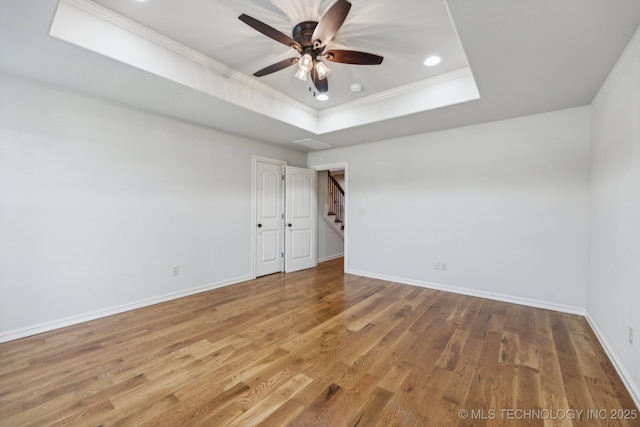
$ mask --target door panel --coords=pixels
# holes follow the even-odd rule
[[[276,230],[263,230],[258,232],[261,233],[261,238],[262,242],[261,247],[261,257],[260,261],[262,264],[267,263],[272,263],[278,261],[282,254],[278,252],[278,241],[281,234]]]
[[[287,225],[285,233],[285,271],[290,272],[315,267],[317,263],[316,256],[316,172],[312,170],[286,166],[286,221]]]
[[[296,261],[304,258],[308,258],[312,255],[310,250],[311,246],[311,230],[307,229],[297,229],[291,231],[291,255],[292,260]]]
[[[283,170],[282,165],[268,163],[257,161],[256,167],[256,277],[283,271],[283,205],[284,199],[282,178]]]

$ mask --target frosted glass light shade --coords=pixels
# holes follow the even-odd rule
[[[300,58],[298,62],[299,69],[303,69],[308,72],[312,69],[313,65],[313,59],[310,54],[307,53]]]
[[[309,72],[302,68],[298,68],[297,73],[296,71],[295,77],[303,81],[307,81],[308,76]]]
[[[320,80],[325,79],[331,72],[331,71],[324,63],[319,61],[316,65],[315,68],[318,74],[318,76]]]

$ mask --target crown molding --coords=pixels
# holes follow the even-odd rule
[[[91,0],[61,0],[61,3],[65,3],[92,15],[106,22],[184,57],[226,77],[234,80],[241,84],[256,90],[314,116],[318,116],[318,110],[308,106],[276,90],[205,55],[173,39],[163,35],[141,24],[115,12]]]
[[[318,135],[460,103],[480,98],[471,70],[468,66],[332,107],[320,110],[299,101],[202,53],[91,0],[60,0],[49,35],[107,56],[194,89],[208,95]],[[112,35],[123,43],[132,45],[114,45],[109,42]]]
[[[472,73],[470,67],[464,67],[446,73],[440,74],[424,80],[415,82],[385,91],[377,93],[352,101],[329,108],[319,111],[319,117],[328,116],[337,113],[355,108],[377,103],[384,100],[412,93],[457,79],[465,77],[472,77]]]

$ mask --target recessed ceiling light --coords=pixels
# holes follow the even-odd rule
[[[353,83],[355,84],[351,84],[350,89],[353,93],[356,93],[361,91],[362,89],[362,85],[359,83]]]
[[[441,62],[442,58],[438,56],[431,56],[427,58],[426,58],[424,62],[424,65],[429,67],[437,65]]]
[[[317,97],[318,100],[323,101],[327,101],[329,98],[330,97],[326,94],[319,94]]]

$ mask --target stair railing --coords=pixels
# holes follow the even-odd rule
[[[328,172],[328,203],[330,214],[334,214],[336,217],[335,221],[337,222],[344,223],[345,193],[344,190],[329,170]]]

